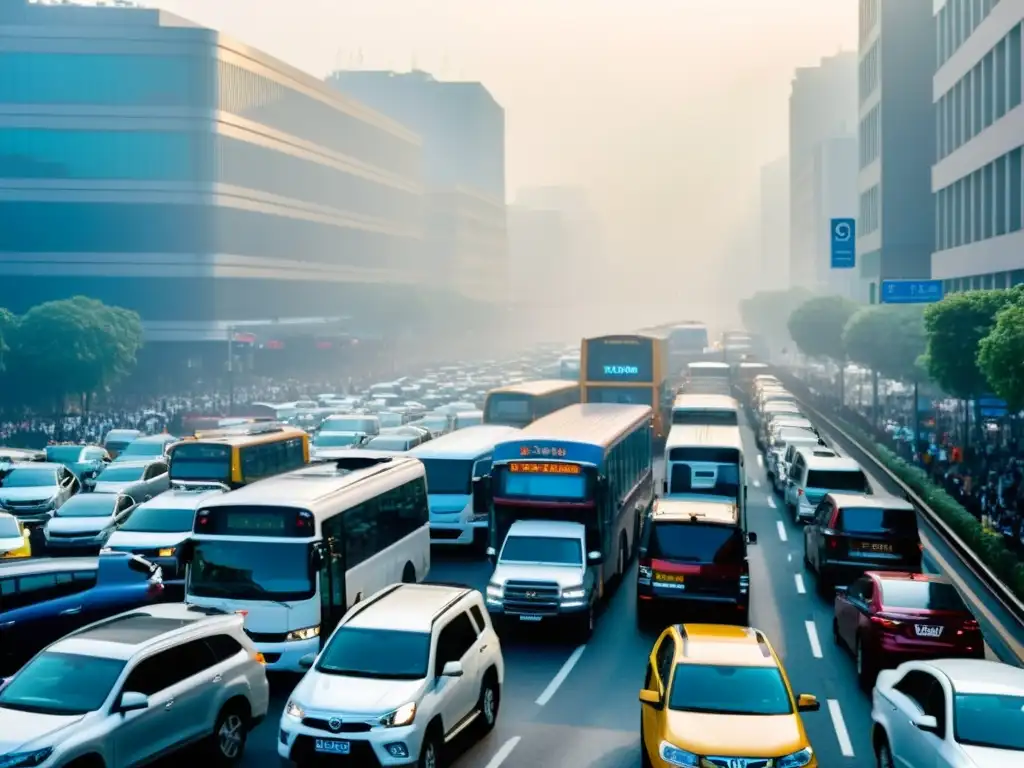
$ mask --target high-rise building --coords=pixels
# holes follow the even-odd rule
[[[930,23],[933,0],[859,0],[859,92],[857,242],[858,273],[874,293],[882,279],[929,278],[934,229],[930,171],[935,154],[931,85],[935,58],[934,32]]]
[[[790,184],[789,180],[790,166],[788,157],[784,156],[763,166],[760,172],[759,199],[759,290],[777,290],[789,286],[790,252],[789,226]]]
[[[520,345],[571,337],[575,330],[567,327],[575,316],[568,303],[578,293],[567,287],[575,285],[569,259],[570,245],[570,228],[562,211],[517,204],[508,205],[509,264],[508,285],[509,302],[515,322],[509,323],[507,332],[515,335],[515,342]]]
[[[410,323],[397,308],[422,300],[422,141],[413,131],[283,62],[179,17],[155,9],[29,3],[25,0],[0,0],[0,255],[0,305],[19,313],[37,303],[82,294],[139,311],[150,341],[164,341],[162,357],[201,341],[225,340],[241,326],[291,324],[349,315],[382,335]],[[222,368],[222,347],[211,344],[210,359]],[[427,332],[427,321],[420,317],[415,328]],[[453,305],[439,300],[447,314]]]
[[[867,301],[869,292],[859,276],[857,269],[831,269],[831,232],[830,223],[832,219],[849,217],[851,211],[856,211],[858,174],[858,142],[854,135],[827,137],[816,146],[814,158],[814,218],[819,224],[815,232],[816,240],[816,285],[822,291]]]
[[[931,277],[943,280],[946,291],[1006,287],[1024,283],[1024,231],[1022,149],[1024,142],[1024,106],[1022,100],[1022,25],[1024,21],[1024,0],[949,0],[935,3],[933,34],[937,51],[933,85],[937,159],[931,171],[935,218],[934,251],[931,256]]]
[[[799,68],[795,71],[789,103],[790,259],[789,281],[791,285],[802,286],[815,290],[829,290],[830,282],[826,277],[830,262],[827,234],[829,230],[829,220],[821,217],[827,206],[817,199],[820,190],[840,182],[821,178],[821,173],[843,168],[843,163],[830,161],[836,146],[822,154],[821,146],[826,140],[855,136],[857,117],[857,53],[841,52],[833,56],[823,58],[819,66]],[[853,217],[856,213],[852,208],[846,215]],[[827,236],[822,249],[822,233]]]
[[[424,266],[433,281],[441,280],[471,298],[493,302],[505,300],[508,253],[505,207],[505,112],[481,82],[441,82],[421,71],[406,72],[344,70],[332,73],[327,79],[328,85],[411,128],[423,138],[424,177],[428,192],[425,213],[426,236]]]

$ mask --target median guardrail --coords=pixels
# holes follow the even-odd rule
[[[880,449],[894,456],[869,436],[861,437],[856,434],[860,431],[845,422],[841,417],[827,414],[814,404],[821,399],[801,381],[792,375],[782,372],[777,374],[787,388],[797,397],[808,416],[852,448],[858,460],[867,459],[865,465],[875,467],[916,507],[928,526],[959,559],[976,582],[986,590],[1010,621],[1000,621],[1005,647],[1016,659],[1003,659],[1024,665],[1024,603],[1018,595],[947,522],[940,514],[933,509],[922,495],[895,472],[877,455]],[[1004,548],[999,553],[994,544],[992,550],[1005,557],[999,569],[1013,573],[1024,569],[1016,560],[1015,556]]]

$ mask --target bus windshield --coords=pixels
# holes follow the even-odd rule
[[[424,465],[426,472],[427,488],[429,495],[468,495],[472,493],[473,459],[456,459],[424,458],[420,460]]]
[[[516,427],[525,427],[533,421],[533,404],[531,395],[515,393],[495,393],[488,398],[486,406],[485,423]]]
[[[221,482],[228,482],[231,478],[231,450],[230,446],[197,442],[188,442],[177,445],[173,450],[170,462],[170,478],[177,480],[205,480]]]
[[[672,425],[692,425],[739,426],[738,412],[729,410],[709,410],[682,409],[672,411]]]
[[[631,404],[653,406],[655,388],[651,386],[587,386],[587,402],[598,403]]]
[[[308,599],[315,593],[309,543],[197,539],[190,571],[188,593],[194,596],[246,600],[290,601]]]

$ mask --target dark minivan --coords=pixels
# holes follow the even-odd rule
[[[921,572],[922,548],[918,531],[916,510],[908,501],[896,497],[881,495],[864,496],[857,494],[828,493],[820,502],[804,531],[804,557],[806,566],[817,574],[819,588],[830,597],[836,583],[860,577],[867,571],[890,571]]]

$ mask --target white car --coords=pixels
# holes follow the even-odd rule
[[[894,670],[883,671],[878,676],[872,696],[873,743],[879,768],[1020,768],[1024,765],[1024,669],[992,661],[964,659],[941,659],[937,660],[904,663]]]
[[[350,608],[317,657],[307,656],[299,663],[309,669],[290,696],[281,719],[277,754],[301,765],[332,756],[346,756],[357,765],[408,766],[437,766],[445,743],[473,727],[482,737],[496,725],[504,676],[504,663],[498,639],[487,616],[480,592],[468,588],[426,584],[395,584]]]

